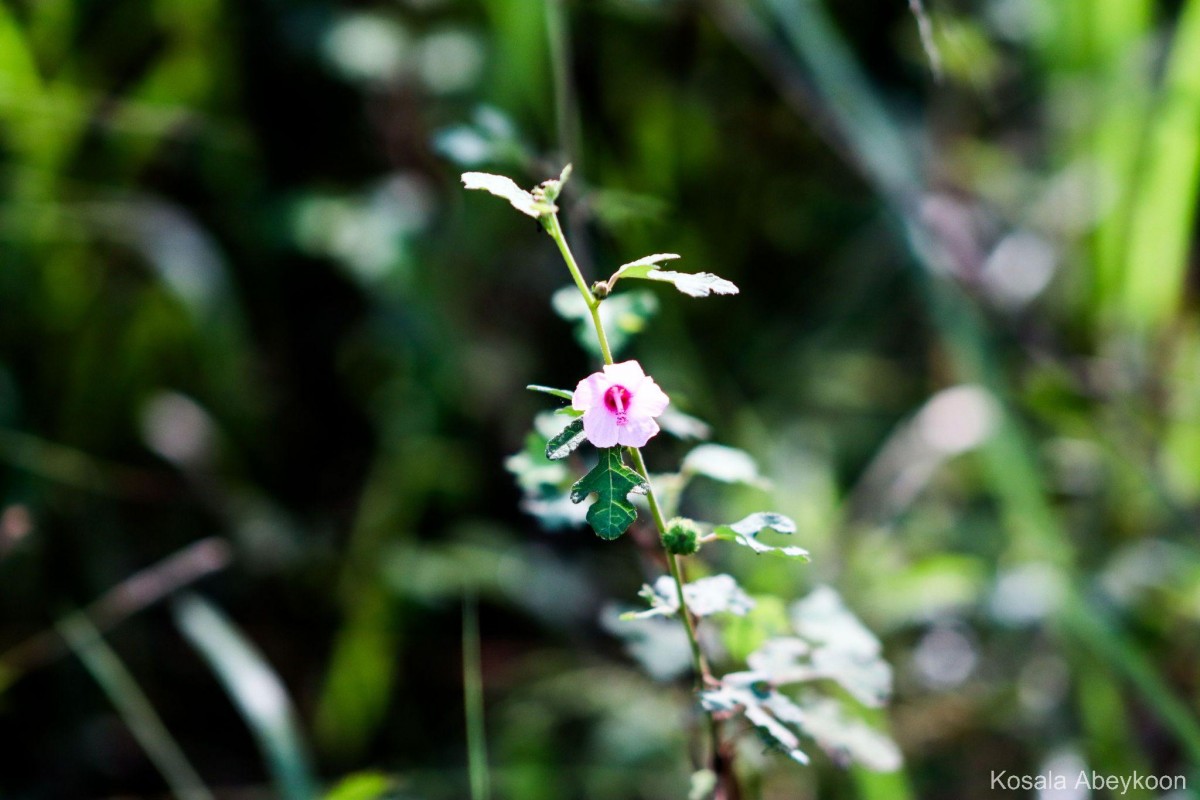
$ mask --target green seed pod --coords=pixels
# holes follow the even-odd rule
[[[667,551],[673,554],[686,556],[693,555],[699,551],[700,547],[699,537],[700,529],[696,522],[688,518],[676,517],[669,521],[662,539],[663,544]]]

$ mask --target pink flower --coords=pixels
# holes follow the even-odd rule
[[[659,416],[669,404],[669,399],[652,378],[646,376],[638,361],[630,361],[604,366],[602,372],[597,372],[580,381],[573,394],[572,405],[577,410],[583,411],[584,432],[588,440],[597,447],[606,448],[616,446],[642,447],[660,430],[653,418]]]

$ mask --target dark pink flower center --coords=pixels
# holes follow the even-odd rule
[[[604,395],[604,403],[606,408],[616,416],[617,425],[623,425],[627,423],[627,414],[631,394],[624,386],[614,385],[607,389]]]

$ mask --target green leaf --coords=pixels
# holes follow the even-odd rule
[[[506,459],[505,467],[516,479],[518,485],[527,496],[544,496],[552,493],[564,485],[570,476],[566,466],[547,459],[548,439],[535,430],[527,435],[524,449]]]
[[[643,278],[651,271],[658,269],[660,264],[665,261],[679,259],[681,255],[670,253],[661,253],[644,257],[635,261],[624,264],[609,278],[609,285],[615,284],[616,280],[622,277]]]
[[[563,431],[549,440],[546,447],[546,457],[552,461],[563,459],[576,449],[586,438],[582,419],[573,419]]]
[[[587,520],[597,535],[605,539],[612,540],[621,536],[636,519],[637,511],[628,498],[630,493],[645,494],[649,488],[644,479],[622,462],[621,448],[600,448],[598,464],[571,488],[571,501],[578,504],[594,492],[598,498],[590,507],[587,514]]]
[[[796,530],[795,522],[784,515],[772,512],[760,512],[750,515],[735,523],[719,526],[712,533],[719,539],[733,542],[750,548],[757,553],[808,560],[809,556],[808,551],[798,546],[775,547],[759,541],[757,537],[764,530],[771,530],[785,534],[794,534]]]
[[[324,795],[323,800],[380,800],[391,793],[396,787],[395,779],[385,774],[373,772],[363,772],[350,775],[344,778]]]
[[[740,291],[736,285],[711,273],[683,273],[659,269],[662,261],[678,259],[680,255],[665,253],[652,255],[623,265],[606,281],[610,292],[620,278],[632,278],[671,283],[681,292],[692,297],[706,297],[712,294],[725,295],[735,295]]]
[[[584,511],[569,500],[568,492],[573,478],[564,461],[551,461],[547,456],[548,441],[563,433],[565,422],[558,412],[541,412],[535,418],[534,430],[526,437],[524,449],[505,460],[505,467],[514,477],[524,496],[520,504],[522,510],[538,518],[543,528],[550,530],[581,526],[584,522]]]
[[[569,391],[541,385],[531,384],[526,386],[526,390],[547,394],[570,401],[573,399],[573,393]]]

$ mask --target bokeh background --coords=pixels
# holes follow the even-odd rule
[[[548,237],[501,201],[460,190],[458,173],[483,168],[531,185],[574,161],[564,218],[589,276],[651,252],[680,252],[682,269],[713,271],[740,284],[740,296],[693,301],[662,287],[629,348],[683,409],[712,423],[714,439],[752,453],[771,486],[696,485],[684,504],[697,513],[775,508],[796,518],[812,564],[731,560],[745,588],[789,600],[828,583],[883,640],[898,686],[884,724],[906,754],[904,771],[886,776],[839,768],[820,756],[810,769],[746,748],[749,798],[991,798],[990,771],[1191,775],[1200,763],[1200,340],[1192,265],[1200,127],[1200,2],[1137,0],[927,0],[923,17],[902,0],[237,0],[4,0],[0,12],[0,787],[3,797],[315,797],[349,775],[342,797],[464,798],[468,793],[462,638],[464,598],[476,598],[483,693],[494,794],[524,800],[685,797],[687,686],[650,679],[601,618],[611,603],[629,603],[648,573],[627,540],[605,544],[585,529],[547,531],[517,507],[522,493],[504,467],[547,402],[524,385],[571,386],[593,366],[549,301],[569,280]],[[660,436],[646,452],[652,469],[666,470],[688,447]]]

